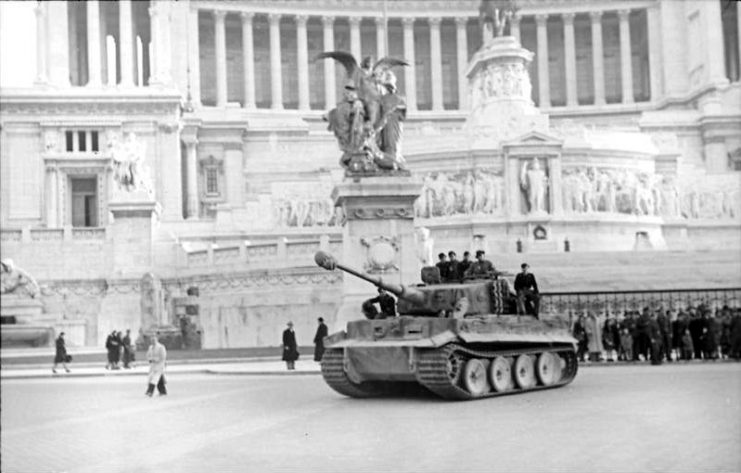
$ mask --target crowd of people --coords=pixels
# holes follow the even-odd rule
[[[614,315],[598,316],[591,312],[579,315],[573,323],[572,333],[578,342],[578,356],[581,361],[650,361],[654,364],[683,360],[717,360],[727,358],[741,359],[741,308],[732,309],[726,306],[714,310],[704,305],[678,310],[669,310],[645,308],[641,311],[627,311],[619,318]]]
[[[122,361],[124,370],[132,368],[135,357],[135,348],[132,343],[129,329],[123,337],[120,331],[114,330],[107,336],[105,346],[107,353],[107,360],[106,369],[117,370],[121,368],[120,364]]]

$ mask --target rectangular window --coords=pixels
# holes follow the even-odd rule
[[[206,169],[206,195],[219,195],[218,178],[218,171],[216,167],[210,167]]]
[[[98,141],[99,136],[98,131],[92,131],[91,134],[91,151],[96,152],[100,151],[99,150],[99,139]]]
[[[98,226],[97,211],[98,211],[97,192],[97,177],[85,177],[83,178],[71,178],[71,221],[73,227],[94,227]]]
[[[84,131],[79,131],[77,132],[78,136],[78,140],[79,144],[78,151],[85,151],[87,150],[86,143],[86,132]]]
[[[72,131],[66,131],[65,134],[65,150],[68,152],[73,152],[73,138],[74,132]]]

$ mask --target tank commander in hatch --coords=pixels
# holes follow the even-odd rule
[[[529,266],[527,263],[522,263],[521,267],[522,271],[515,277],[514,286],[517,297],[517,311],[520,316],[527,313],[525,305],[527,303],[532,304],[532,314],[538,319],[539,305],[539,292],[536,280],[533,274],[528,272]]]
[[[362,308],[363,312],[368,319],[381,319],[389,317],[396,317],[396,301],[392,295],[388,294],[386,290],[382,288],[378,288],[378,296],[369,299],[362,303]],[[380,308],[380,314],[375,306],[376,302]]]
[[[477,250],[475,255],[476,259],[468,268],[464,274],[464,279],[481,279],[496,277],[496,271],[492,263],[488,260],[484,259],[485,251],[481,250]]]

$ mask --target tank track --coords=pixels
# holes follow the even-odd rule
[[[545,347],[529,349],[484,351],[469,349],[453,343],[437,349],[420,351],[417,368],[417,381],[426,388],[442,398],[452,400],[460,400],[479,399],[496,396],[558,387],[570,383],[577,374],[578,364],[575,352],[571,346],[559,347]],[[451,377],[449,361],[452,357],[462,362],[471,358],[492,359],[496,356],[512,357],[524,354],[537,354],[546,352],[554,353],[565,361],[561,379],[553,384],[546,386],[535,386],[524,390],[516,387],[506,392],[497,392],[491,391],[478,396],[474,396],[461,386],[458,377]],[[459,371],[463,368],[459,367]]]
[[[374,383],[366,382],[358,384],[350,380],[347,376],[344,369],[344,361],[343,350],[339,349],[327,349],[323,355],[321,363],[321,369],[322,375],[326,383],[333,389],[339,393],[347,396],[360,398],[375,397],[385,394],[386,390],[378,383]]]
[[[417,380],[420,385],[440,397],[451,400],[463,400],[478,399],[500,395],[552,388],[562,386],[572,381],[577,373],[578,365],[575,351],[570,346],[526,349],[518,350],[498,350],[490,351],[472,350],[453,343],[437,349],[419,351],[417,362]],[[471,358],[492,359],[496,356],[513,357],[522,354],[536,354],[550,352],[558,355],[566,362],[560,380],[550,386],[537,386],[524,390],[517,388],[501,393],[491,391],[480,396],[474,396],[463,388],[458,379],[451,378],[449,371],[449,360],[454,357],[462,362]],[[376,397],[395,393],[400,394],[410,391],[408,386],[402,386],[403,383],[385,382],[370,382],[356,383],[350,380],[345,372],[343,350],[339,349],[329,349],[324,352],[321,364],[321,372],[326,383],[337,392],[346,396],[358,398]],[[463,366],[458,366],[459,372]]]

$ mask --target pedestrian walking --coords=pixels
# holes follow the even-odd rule
[[[123,364],[125,369],[131,369],[131,364],[135,359],[135,352],[131,342],[130,329],[127,329],[125,335],[122,340],[123,350]]]
[[[322,317],[319,317],[317,330],[314,339],[315,346],[314,355],[314,361],[319,362],[322,360],[323,354],[325,350],[323,340],[328,334],[328,329]]]
[[[156,334],[152,334],[150,345],[147,352],[147,359],[149,363],[148,384],[147,390],[145,394],[150,397],[153,395],[155,386],[156,385],[160,396],[167,395],[165,372],[166,365],[167,351],[165,347],[159,342]]]
[[[287,329],[283,331],[282,341],[283,353],[282,360],[286,362],[288,370],[295,370],[295,362],[299,357],[299,353],[297,348],[297,344],[295,334],[293,330],[293,323],[289,321],[287,324]]]
[[[54,362],[52,370],[55,374],[56,372],[57,364],[61,363],[67,373],[71,370],[67,367],[67,363],[71,361],[72,357],[67,354],[66,347],[66,343],[64,339],[65,332],[61,332],[55,342],[56,348]]]
[[[114,330],[106,337],[105,347],[107,351],[107,360],[106,369],[117,369],[116,364],[116,354],[118,347],[116,340],[116,331]]]

